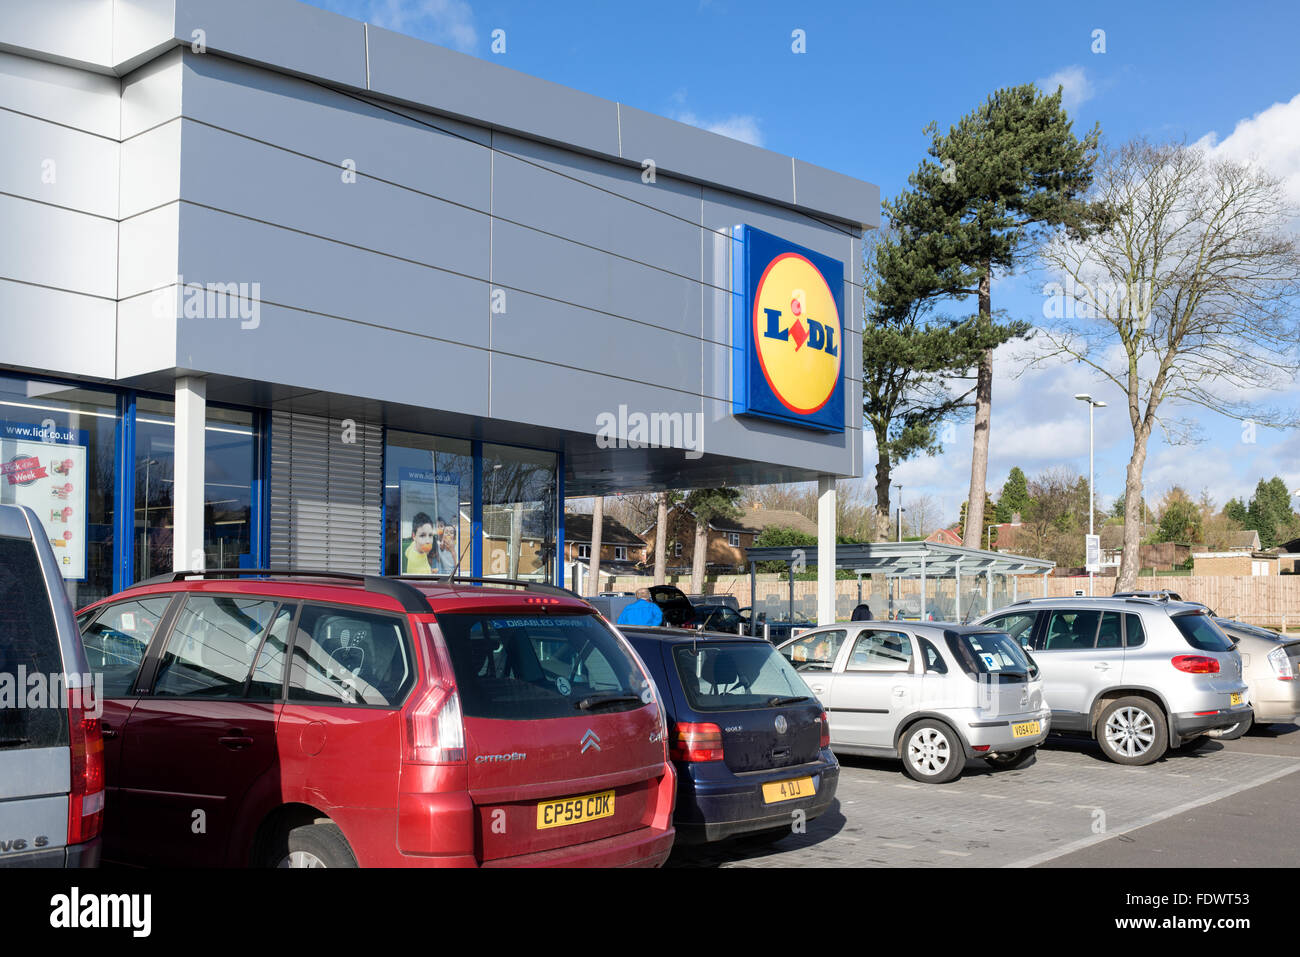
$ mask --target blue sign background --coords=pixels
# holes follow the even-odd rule
[[[830,397],[817,412],[804,415],[793,412],[783,404],[770,387],[761,368],[754,336],[753,310],[758,284],[766,268],[778,256],[792,251],[806,258],[822,275],[834,298],[840,320],[842,349],[848,338],[842,334],[845,327],[843,263],[754,227],[739,225],[733,228],[732,254],[733,276],[733,413],[763,417],[825,432],[843,432],[845,406],[844,364],[855,358],[843,351],[838,378]]]

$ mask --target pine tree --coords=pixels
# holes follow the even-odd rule
[[[1026,476],[1019,467],[1013,467],[1001,491],[996,510],[998,523],[1010,523],[1015,515],[1019,514],[1023,517],[1027,515],[1031,503]]]
[[[927,267],[915,279],[929,287],[930,294],[945,297],[979,297],[975,331],[982,341],[975,391],[975,422],[969,502],[974,526],[983,527],[991,409],[994,348],[1011,339],[1026,335],[1031,327],[1023,321],[995,321],[991,300],[992,273],[1011,273],[1028,250],[1058,226],[1080,236],[1105,219],[1103,211],[1081,200],[1091,184],[1100,130],[1096,127],[1080,141],[1072,132],[1070,119],[1061,106],[1062,89],[1048,95],[1029,84],[997,90],[980,107],[965,116],[944,135],[933,122],[925,129],[931,140],[928,159],[909,178],[910,189],[885,210],[893,221],[916,244]],[[968,531],[964,545],[978,546]]]

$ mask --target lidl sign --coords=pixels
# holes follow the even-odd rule
[[[733,229],[733,411],[737,414],[759,416],[822,431],[844,431],[844,398],[843,263],[743,224]]]

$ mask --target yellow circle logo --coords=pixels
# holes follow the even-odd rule
[[[769,263],[757,285],[752,319],[755,345],[764,376],[775,397],[790,411],[806,415],[820,410],[831,397],[839,380],[842,358],[842,326],[835,299],[820,271],[802,255],[788,251],[776,257]]]

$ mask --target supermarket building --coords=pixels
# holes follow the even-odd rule
[[[833,549],[835,480],[861,474],[861,240],[879,221],[879,190],[870,183],[289,0],[0,0],[0,501],[32,505],[47,526],[77,606],[159,572],[204,567],[300,567],[387,573],[441,571],[563,580],[564,498],[623,491],[818,480],[820,549]],[[834,562],[820,561],[828,607]]]

